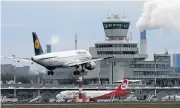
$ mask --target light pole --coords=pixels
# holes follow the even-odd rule
[[[40,73],[41,69],[39,69],[38,65],[34,64],[37,70],[36,69],[37,73],[37,84],[38,88],[37,91],[39,97],[40,95],[40,88],[39,90],[40,84]],[[33,65],[32,63],[31,65]]]
[[[101,85],[100,76],[100,69],[99,70],[98,77],[99,87]],[[101,69],[101,61],[100,63],[100,67]]]
[[[113,83],[113,73],[114,69],[113,71],[114,66],[114,62],[112,62],[112,85]]]
[[[16,84],[16,72],[17,74],[16,65],[16,61],[14,59],[14,66],[15,70],[14,79],[14,83],[12,84]],[[16,99],[16,87],[14,87],[14,96]]]
[[[75,32],[75,50],[77,50],[77,34]]]
[[[99,69],[98,78],[99,86],[99,90],[100,92],[100,88],[101,82],[100,77],[101,65],[104,65],[104,62],[99,61],[98,64],[99,62]]]
[[[155,60],[155,86],[154,84],[155,88],[155,95],[154,93],[156,99],[156,58],[154,58]]]
[[[38,70],[38,89],[39,87],[40,85],[39,86],[40,83],[39,72]],[[38,96],[40,96],[40,90],[39,88],[38,90]]]
[[[14,87],[14,96],[16,99],[16,87]],[[16,85],[16,75],[14,75],[14,83],[12,83]]]

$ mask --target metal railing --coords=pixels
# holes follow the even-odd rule
[[[16,89],[14,88],[19,89],[77,89],[80,87],[77,85],[65,85],[49,84],[44,85],[40,84],[37,85],[33,84],[1,84],[1,89]],[[100,85],[97,84],[93,85],[83,85],[83,89],[116,89],[118,86],[118,84],[108,85]],[[151,89],[155,88],[154,85],[137,85],[131,84],[133,85],[128,85],[128,88],[126,89]],[[155,87],[158,89],[162,89],[173,88],[171,89],[175,88],[179,88],[180,90],[180,86],[163,87],[158,86]]]

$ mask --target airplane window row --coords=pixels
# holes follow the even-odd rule
[[[132,68],[155,68],[155,64],[130,64],[129,67]],[[169,65],[169,64],[156,64],[156,68],[162,68],[163,69],[171,67]]]
[[[132,73],[135,75],[169,75],[169,73],[167,72],[162,71],[154,73],[156,72],[152,71],[146,72],[141,72],[135,71]]]

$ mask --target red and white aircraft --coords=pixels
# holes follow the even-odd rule
[[[97,101],[99,99],[111,99],[112,97],[116,98],[115,97],[125,96],[128,95],[132,93],[131,91],[126,90],[126,88],[128,85],[128,79],[124,79],[123,81],[117,89],[113,91],[108,91],[110,90],[106,91],[105,90],[101,91],[83,91],[83,95],[84,93],[85,95],[90,97],[90,101]],[[63,91],[56,95],[56,98],[60,99],[60,98],[65,100],[67,103],[67,100],[71,100],[75,97],[73,96],[79,96],[79,91],[75,90],[77,91]]]

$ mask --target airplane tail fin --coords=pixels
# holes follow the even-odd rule
[[[35,55],[40,55],[44,53],[39,40],[35,32],[32,32],[33,37],[33,41],[34,47]]]
[[[125,78],[118,88],[115,90],[123,90],[127,88],[128,86],[128,79]]]

